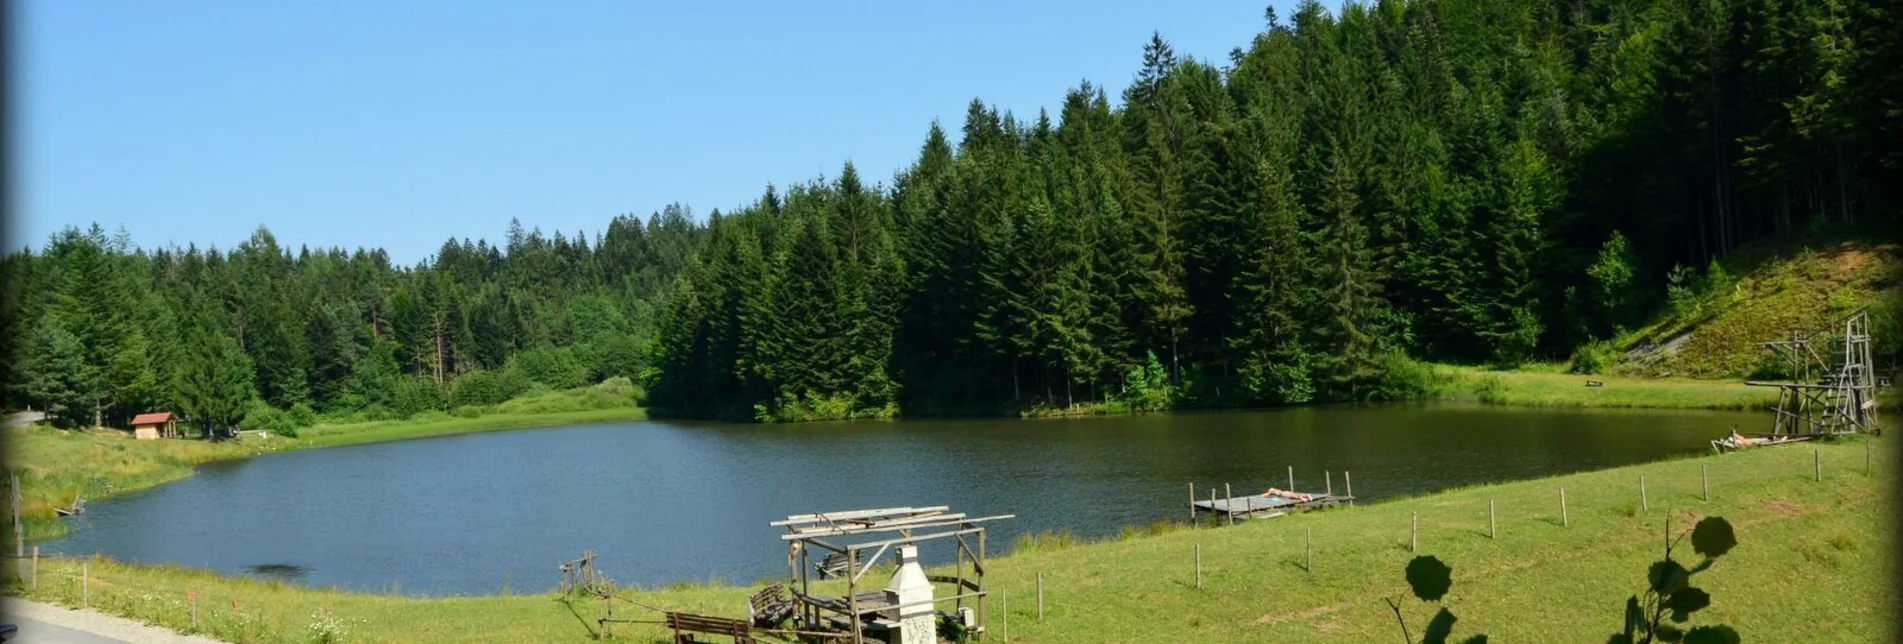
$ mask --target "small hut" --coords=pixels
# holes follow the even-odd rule
[[[144,440],[165,437],[174,437],[178,435],[176,415],[169,412],[155,412],[135,415],[131,423],[135,439]]]

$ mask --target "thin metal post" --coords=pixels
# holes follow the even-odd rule
[[[1489,502],[1489,537],[1497,539],[1497,535],[1495,517],[1495,500],[1490,497]]]
[[[1008,590],[1002,592],[1001,597],[1001,608],[1002,612],[1001,627],[1001,634],[1003,641],[1008,643],[1010,640],[1008,632]]]
[[[1702,499],[1708,503],[1709,500],[1708,464],[1701,464],[1701,489]]]
[[[1569,519],[1567,509],[1567,504],[1565,488],[1561,486],[1560,491],[1560,501],[1561,509],[1562,527],[1569,527]]]
[[[1864,443],[1866,448],[1866,457],[1865,464],[1866,476],[1871,472],[1871,466],[1872,443],[1867,438]]]
[[[1821,482],[1821,450],[1815,447],[1813,452],[1814,458],[1814,481]]]
[[[1312,573],[1312,528],[1305,528],[1305,564],[1304,568],[1306,573]]]
[[[89,562],[82,562],[82,609],[89,608],[89,603],[90,580],[89,575]]]
[[[1041,622],[1044,616],[1043,572],[1037,572],[1036,584],[1037,606],[1037,620]]]
[[[1410,547],[1410,552],[1418,553],[1418,513],[1411,513],[1411,520]]]
[[[31,574],[31,586],[35,591],[38,587],[37,580],[39,564],[39,547],[36,545],[32,547]]]
[[[1195,586],[1198,590],[1202,588],[1202,574],[1200,548],[1200,543],[1194,545],[1194,554]]]
[[[1234,498],[1230,484],[1225,483],[1225,506],[1228,511],[1227,513],[1228,524],[1232,527],[1235,523],[1235,513],[1233,507],[1226,507],[1232,504]]]

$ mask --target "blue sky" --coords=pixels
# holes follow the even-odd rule
[[[1180,54],[1220,62],[1261,29],[1265,1],[933,2],[164,2],[31,0],[15,6],[12,247],[36,246],[65,225],[124,227],[142,248],[193,243],[230,248],[262,223],[288,246],[384,247],[401,264],[424,260],[449,237],[499,239],[512,216],[541,230],[598,233],[617,213],[647,214],[673,201],[687,203],[699,215],[751,201],[764,188],[832,174],[848,159],[868,178],[883,181],[913,159],[933,118],[956,130],[968,101],[977,96],[1029,119],[1084,78],[1119,92],[1134,74],[1150,32],[1159,30]]]

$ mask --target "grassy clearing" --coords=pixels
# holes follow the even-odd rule
[[[133,440],[128,432],[113,429],[64,431],[42,426],[7,428],[6,433],[5,467],[21,476],[23,528],[28,539],[52,538],[66,533],[65,525],[55,517],[54,506],[69,506],[76,494],[91,500],[142,489],[191,476],[195,465],[211,461],[245,457],[270,452],[402,440],[476,432],[646,418],[644,409],[635,406],[567,411],[538,411],[548,400],[528,400],[511,409],[506,402],[486,415],[463,418],[436,413],[409,420],[322,425],[301,429],[297,438],[250,435],[231,441],[206,441],[193,439]],[[10,524],[0,530],[8,541],[12,539]]]
[[[1390,640],[1399,633],[1382,598],[1404,598],[1410,517],[1419,514],[1421,550],[1452,565],[1456,579],[1448,604],[1459,617],[1456,634],[1486,633],[1496,641],[1601,641],[1620,624],[1623,601],[1642,586],[1647,565],[1660,555],[1663,521],[1685,530],[1701,515],[1723,515],[1737,526],[1741,545],[1698,580],[1715,604],[1696,619],[1729,622],[1750,641],[1863,642],[1896,640],[1894,533],[1895,440],[1873,440],[1879,452],[1872,472],[1865,473],[1865,440],[1820,445],[1825,480],[1813,482],[1811,446],[1780,447],[1707,458],[1686,459],[1471,489],[1202,531],[1155,526],[1100,543],[1083,543],[1059,534],[1029,538],[1024,552],[992,560],[989,581],[997,595],[986,607],[994,636],[1006,628],[1002,600],[1009,595],[1009,634],[1014,642],[1203,641],[1354,642]],[[551,593],[481,597],[421,598],[343,592],[166,567],[136,567],[94,558],[92,603],[102,610],[185,629],[187,591],[199,593],[201,631],[238,642],[316,642],[328,623],[348,629],[340,641],[435,642],[458,641],[591,642],[601,606],[591,599],[564,600]],[[739,617],[752,586],[681,584],[620,594],[652,606]],[[68,605],[79,604],[78,561],[48,561],[30,598]],[[658,628],[621,626],[616,635],[643,643],[665,639]],[[1040,571],[1045,576],[1046,614],[1037,621],[1033,587]],[[1411,598],[1402,605],[1417,628],[1432,611]],[[1204,588],[1193,587],[1192,547],[1202,547]],[[1497,501],[1499,539],[1488,538],[1488,499]],[[1567,488],[1570,526],[1559,525],[1558,489]],[[1709,466],[1712,500],[1700,500],[1700,465]],[[516,589],[554,585],[553,572],[543,579],[514,579]],[[1304,570],[1304,534],[1313,534],[1314,570]],[[652,617],[629,603],[616,603],[616,616]],[[1639,508],[1638,477],[1647,477],[1650,510]]]
[[[1619,376],[1590,376],[1564,373],[1557,368],[1536,368],[1504,371],[1462,366],[1436,366],[1450,376],[1442,397],[1502,405],[1537,407],[1718,409],[1735,410],[1768,409],[1776,405],[1777,393],[1774,388],[1750,387],[1737,380],[1707,380],[1684,378],[1643,378]],[[1588,379],[1605,383],[1600,387],[1586,387]]]

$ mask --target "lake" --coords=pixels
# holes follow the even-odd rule
[[[1234,485],[1237,495],[1285,484],[1289,465],[1302,491],[1321,490],[1326,470],[1340,493],[1348,470],[1362,503],[1456,487],[1618,466],[1700,452],[1731,427],[1756,428],[1766,420],[1759,412],[1533,410],[1453,404],[1316,407],[1050,420],[930,420],[761,426],[678,421],[648,421],[487,433],[274,454],[204,466],[194,478],[90,504],[70,535],[41,547],[60,554],[103,553],[121,560],[174,563],[228,573],[277,576],[317,586],[436,595],[542,591],[559,583],[558,562],[595,550],[598,569],[619,582],[655,586],[678,580],[745,582],[785,575],[785,548],[767,522],[797,513],[911,505],[945,505],[974,516],[1015,513],[1016,519],[991,523],[994,555],[1022,532],[1070,529],[1087,538],[1115,534],[1122,526],[1186,518],[1187,486]]]

